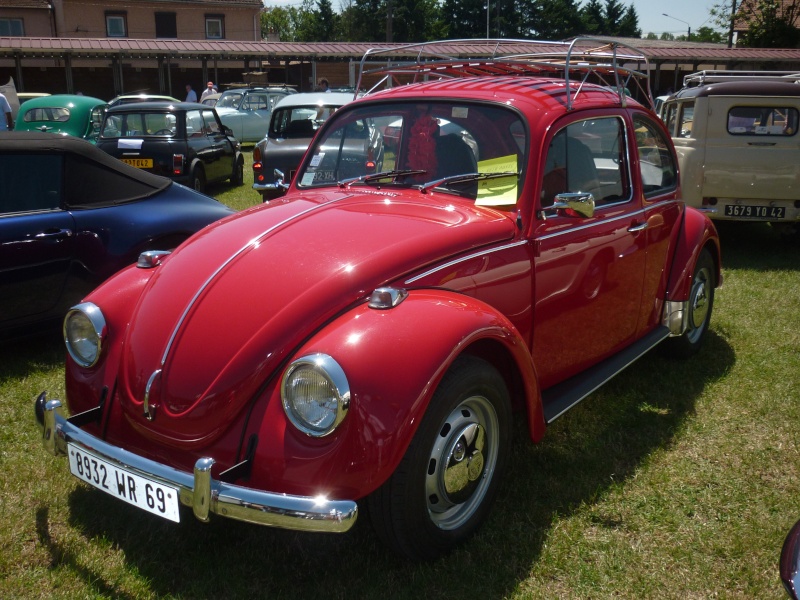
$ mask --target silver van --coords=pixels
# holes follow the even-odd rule
[[[753,73],[719,72],[701,72],[685,77],[685,87],[665,101],[662,113],[664,121],[672,136],[678,155],[683,196],[686,204],[705,211],[712,219],[745,221],[750,220],[770,221],[785,234],[798,233],[800,224],[800,136],[797,129],[800,116],[800,75],[780,72]]]

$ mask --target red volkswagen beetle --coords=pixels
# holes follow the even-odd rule
[[[187,517],[186,506],[202,521],[218,516],[296,530],[342,532],[355,523],[359,504],[366,505],[379,537],[398,552],[414,559],[433,559],[465,540],[486,518],[509,461],[512,418],[524,418],[533,442],[541,440],[547,425],[657,344],[679,356],[697,352],[707,331],[720,274],[720,247],[712,222],[681,202],[676,156],[667,131],[653,112],[620,90],[623,78],[644,101],[650,90],[626,64],[638,65],[635,50],[592,40],[567,44],[443,42],[375,52],[363,64],[392,63],[389,76],[402,84],[352,102],[333,115],[316,136],[285,196],[207,227],[171,253],[151,252],[89,295],[65,317],[67,402],[39,397],[35,403],[48,450],[67,457],[72,475],[121,500],[175,522]],[[391,123],[397,128],[395,147],[378,161],[354,151],[353,139]],[[443,120],[458,126],[440,132]]]

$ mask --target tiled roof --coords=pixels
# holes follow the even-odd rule
[[[150,58],[167,55],[171,57],[185,59],[210,58],[299,60],[360,59],[368,49],[378,46],[401,46],[400,44],[350,43],[324,42],[316,43],[270,42],[111,38],[54,38],[0,37],[0,57],[10,58],[15,56],[53,58],[69,54],[75,57],[121,56],[125,58]],[[626,38],[618,40],[637,48],[652,61],[712,62],[719,61],[800,62],[800,49],[771,49],[727,48],[726,45]],[[487,46],[476,39],[473,49],[476,53]],[[520,42],[520,52],[526,52],[526,43]]]
[[[36,9],[43,9],[47,10],[51,9],[49,0],[0,0],[0,8],[13,8]]]

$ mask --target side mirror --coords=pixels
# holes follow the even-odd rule
[[[547,208],[550,209],[564,210],[568,216],[582,217],[588,218],[593,216],[595,208],[595,201],[593,195],[587,192],[577,192],[573,193],[565,193],[557,194],[555,198],[555,202]]]

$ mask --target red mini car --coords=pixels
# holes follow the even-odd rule
[[[635,69],[647,61],[632,49],[591,39],[559,44],[477,41],[432,43],[370,53],[363,64],[390,64],[387,75],[400,84],[365,96],[338,110],[318,132],[285,196],[208,226],[170,254],[151,252],[87,296],[65,318],[66,390],[71,419],[60,401],[40,396],[35,404],[48,450],[67,457],[73,475],[121,500],[175,522],[185,518],[181,504],[204,522],[214,515],[296,530],[339,532],[350,529],[363,502],[379,536],[398,552],[415,559],[433,559],[465,540],[485,520],[510,458],[512,418],[524,418],[533,441],[539,441],[550,423],[656,345],[681,356],[697,352],[709,325],[716,286],[720,283],[720,247],[713,223],[681,202],[676,155],[667,131],[654,113],[624,91],[649,103],[649,86]],[[383,132],[391,123],[396,141],[379,162],[354,150],[368,126]]]

